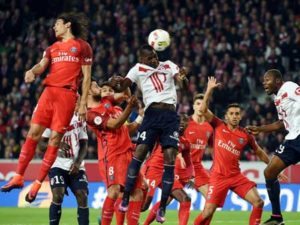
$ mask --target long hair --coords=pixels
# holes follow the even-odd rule
[[[61,19],[66,23],[70,22],[71,24],[71,31],[74,36],[78,38],[82,38],[82,39],[86,40],[88,36],[88,29],[89,23],[88,19],[85,15],[84,13],[66,12],[68,13],[63,13],[58,16],[57,19]]]

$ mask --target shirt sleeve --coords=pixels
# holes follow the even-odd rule
[[[51,59],[50,49],[52,48],[48,47],[43,53],[43,58],[46,58]]]
[[[293,100],[299,103],[300,103],[300,86],[293,82],[288,82],[286,89],[287,93],[288,93],[288,97],[289,97]]]
[[[130,79],[133,83],[137,83],[138,72],[137,69],[137,65],[136,65],[132,68],[131,68],[126,76],[126,78]]]
[[[81,65],[91,65],[93,60],[93,54],[91,46],[86,42],[82,42],[82,50],[81,61]]]
[[[248,141],[251,148],[256,152],[258,148],[257,149],[257,144],[255,139],[254,136],[248,133],[247,132],[248,137]]]
[[[51,129],[47,128],[47,130],[46,128],[42,135],[43,138],[50,138],[51,133]]]
[[[109,115],[107,113],[103,113],[103,114],[99,112],[95,111],[88,111],[87,118],[87,122],[90,126],[95,128],[99,130],[105,130],[106,128],[107,123],[109,118]]]
[[[179,68],[176,64],[169,60],[165,62],[167,63],[165,64],[169,65],[172,72],[172,76],[174,77],[175,75],[179,73]]]
[[[84,122],[81,127],[79,134],[79,140],[88,140],[88,138],[86,126],[86,122]]]
[[[214,116],[211,122],[210,123],[212,127],[216,127],[224,123],[222,120],[215,116]]]

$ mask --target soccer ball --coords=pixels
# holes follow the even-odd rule
[[[164,51],[170,44],[170,36],[168,32],[164,30],[160,29],[156,29],[149,34],[148,39],[148,44],[153,47],[156,51]]]

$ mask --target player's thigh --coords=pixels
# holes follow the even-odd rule
[[[280,173],[287,167],[287,164],[277,155],[273,155],[270,161],[264,171],[264,175],[266,179],[273,179],[277,178]],[[284,157],[286,157],[285,155]]]
[[[76,192],[79,190],[84,190],[88,195],[88,179],[86,174],[84,170],[79,170],[79,172],[78,173],[73,175],[69,175],[70,177],[70,182],[69,186],[74,195],[76,196]]]
[[[218,176],[213,176],[212,174],[212,178],[211,176],[208,186],[207,198],[207,202],[213,204],[217,205],[220,207],[222,207],[224,203],[230,186],[230,182],[222,177]]]
[[[209,182],[209,176],[206,170],[201,166],[202,167],[198,166],[196,166],[194,167],[195,175],[195,185],[196,189],[198,189],[203,186],[208,184]]]
[[[77,97],[75,92],[62,88],[58,89],[60,90],[56,90],[56,97],[55,95],[56,101],[54,101],[53,106],[54,109],[52,121],[50,127],[51,129],[60,133],[64,133],[65,132],[67,127],[68,127],[74,113]]]
[[[179,132],[179,117],[176,112],[170,111],[166,112],[168,113],[165,112],[163,116],[164,116],[164,119],[161,125],[162,132],[159,138],[161,144],[163,149],[164,149],[167,147],[172,147],[176,149],[178,148]]]
[[[237,175],[232,177],[230,183],[231,181],[231,185],[230,189],[234,192],[240,197],[245,199],[246,194],[253,188],[256,187],[256,183],[248,179],[248,178],[241,174],[239,174]]]

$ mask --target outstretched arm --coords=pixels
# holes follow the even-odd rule
[[[217,81],[215,77],[209,77],[208,79],[207,88],[204,96],[203,101],[200,107],[200,110],[203,114],[209,123],[210,122],[211,122],[214,116],[214,115],[208,108],[209,101],[213,92],[213,90],[221,85],[220,83],[217,83]]]
[[[246,129],[249,132],[255,135],[259,134],[261,132],[265,133],[266,132],[278,131],[279,130],[284,129],[284,125],[283,121],[279,120],[271,124],[259,126],[247,126]]]
[[[36,77],[37,76],[41,74],[45,71],[48,66],[50,61],[49,60],[47,57],[43,57],[40,62],[33,66],[30,70],[26,71],[24,81],[25,79],[25,83],[30,83],[34,81]]]

